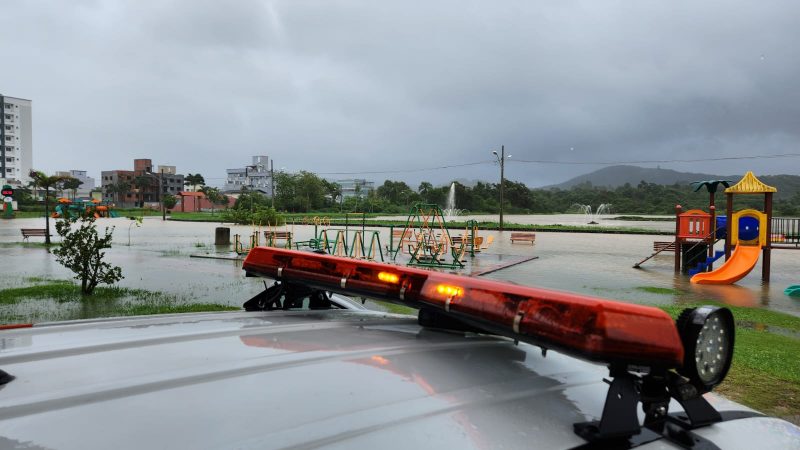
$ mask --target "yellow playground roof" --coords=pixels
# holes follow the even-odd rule
[[[740,181],[734,185],[725,189],[725,194],[747,194],[770,193],[778,192],[775,187],[769,186],[762,182],[749,170]]]

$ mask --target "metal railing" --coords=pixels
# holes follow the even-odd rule
[[[800,218],[793,218],[773,217],[771,225],[771,242],[774,244],[787,244],[796,246],[800,246]]]

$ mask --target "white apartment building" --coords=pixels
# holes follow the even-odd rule
[[[0,95],[0,177],[12,183],[26,184],[30,180],[29,173],[32,167],[32,125],[31,100]]]
[[[243,168],[227,169],[227,179],[224,190],[227,192],[240,192],[245,187],[249,190],[257,190],[269,196],[272,196],[272,179],[270,161],[267,156],[259,155],[261,156],[252,156],[252,164]]]
[[[81,170],[71,170],[67,172],[67,171],[56,172],[56,175],[72,177],[77,179],[83,182],[77,190],[76,195],[78,197],[90,197],[92,191],[95,187],[95,178],[87,176],[87,171]]]
[[[344,179],[340,180],[333,180],[340,187],[342,196],[344,199],[352,197],[367,197],[369,193],[375,190],[375,184],[373,181],[369,181],[365,179]]]

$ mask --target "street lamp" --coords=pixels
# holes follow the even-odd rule
[[[251,213],[253,210],[253,197],[252,186],[250,186],[249,175],[249,169],[257,169],[257,165],[248,165],[246,166],[245,167],[245,182],[244,180],[245,185],[251,189],[250,195],[250,199]]]
[[[506,158],[511,158],[511,155],[505,156],[504,151],[504,145],[502,145],[500,155],[497,151],[492,151],[492,153],[495,157],[497,163],[498,162],[500,166],[500,201],[499,224],[499,230],[504,231],[503,208],[504,210],[504,163]]]

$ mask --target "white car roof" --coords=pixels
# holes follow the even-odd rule
[[[422,448],[453,449],[574,448],[586,443],[573,432],[573,423],[599,418],[608,388],[602,381],[607,369],[550,351],[545,358],[539,348],[496,337],[422,329],[413,317],[354,310],[320,310],[186,314],[68,322],[0,332],[0,368],[17,378],[0,389],[0,448],[96,449],[185,448]],[[800,448],[800,429],[784,421],[767,418],[751,418],[713,425],[695,432],[732,448]],[[716,409],[746,409],[712,395]],[[675,448],[663,440],[639,448]]]

